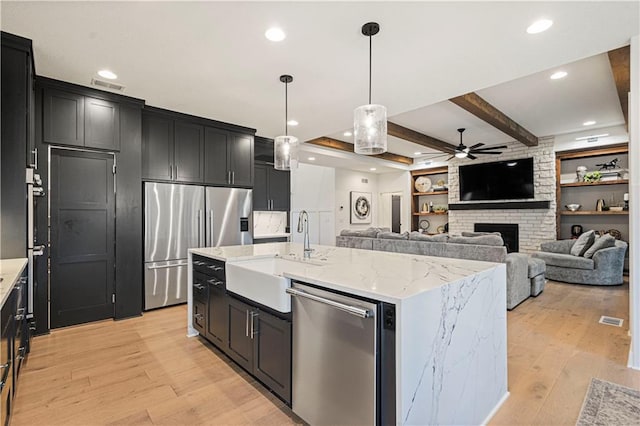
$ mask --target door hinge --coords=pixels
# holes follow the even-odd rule
[[[115,297],[116,297],[115,293],[112,293],[112,304],[115,304]]]

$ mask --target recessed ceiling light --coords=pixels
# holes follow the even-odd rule
[[[287,123],[289,126],[297,126],[299,123],[295,120],[291,120],[287,121]]]
[[[287,37],[283,30],[277,27],[271,27],[273,28],[269,28],[265,33],[265,37],[269,40],[271,41],[278,42],[283,40]]]
[[[560,79],[565,77],[569,74],[567,72],[563,71],[559,71],[554,73],[550,76],[550,79]]]
[[[414,152],[414,155],[418,156],[416,155],[420,155],[423,153],[421,152]]]
[[[536,21],[530,25],[527,29],[527,33],[531,34],[535,34],[543,32],[550,28],[553,24],[553,21],[548,19],[543,19]]]
[[[372,171],[376,171],[376,168],[373,167],[368,170]]]
[[[316,158],[314,157],[308,157],[308,160],[311,161],[315,161]]]
[[[590,121],[586,121],[582,124],[585,126],[588,126],[596,124],[596,121],[592,120],[588,120]]]
[[[98,75],[104,78],[109,79],[117,79],[117,75],[111,71],[106,69],[98,71]]]
[[[348,137],[352,136],[352,132],[348,131],[347,131],[342,134],[346,137]]]

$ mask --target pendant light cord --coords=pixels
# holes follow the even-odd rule
[[[371,104],[371,100],[372,82],[372,35],[369,35],[370,48],[369,51],[369,104]]]
[[[288,82],[285,82],[285,136],[288,136]]]

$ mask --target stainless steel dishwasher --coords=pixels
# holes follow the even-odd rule
[[[292,410],[310,425],[347,424],[369,425],[395,423],[395,306],[370,300],[357,298],[324,290],[295,281],[287,293],[292,295],[293,334],[292,339]]]

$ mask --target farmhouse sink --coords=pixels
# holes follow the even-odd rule
[[[320,267],[322,263],[311,261],[295,260],[277,257],[242,261],[230,262],[226,263],[226,286],[227,290],[283,313],[291,312],[291,305],[290,296],[285,293],[285,289],[291,287],[290,280],[283,276],[283,272],[302,272],[306,269]]]

